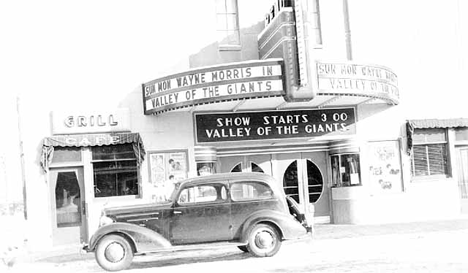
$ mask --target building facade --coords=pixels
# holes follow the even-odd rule
[[[284,1],[209,0],[197,2],[196,12],[188,15],[187,21],[204,20],[203,36],[212,39],[182,57],[175,45],[173,51],[163,52],[181,59],[175,64],[157,63],[159,73],[152,75],[140,68],[141,78],[115,105],[102,101],[103,107],[69,107],[68,97],[60,101],[66,107],[48,107],[32,114],[29,107],[38,102],[23,96],[21,137],[25,142],[24,176],[26,219],[34,228],[27,232],[32,247],[55,246],[86,242],[98,226],[101,209],[106,206],[166,201],[175,182],[188,177],[228,172],[262,172],[272,175],[315,223],[350,224],[400,222],[454,217],[466,210],[467,188],[467,121],[463,118],[453,119],[459,113],[436,113],[426,108],[426,116],[413,110],[429,92],[444,93],[439,88],[454,85],[454,92],[467,86],[445,79],[444,70],[428,84],[432,71],[414,48],[422,48],[428,38],[422,31],[430,27],[430,18],[420,18],[428,24],[411,22],[411,17],[420,7],[386,1],[378,7],[371,0],[362,2],[305,0]],[[462,17],[455,17],[447,24],[457,30],[445,39],[453,42],[460,59],[438,59],[433,54],[430,63],[438,67],[454,65],[448,75],[453,78],[465,71],[466,54],[460,50],[465,42]],[[440,11],[450,14],[467,8],[459,1],[452,1]],[[196,24],[186,26],[180,36],[202,31]],[[406,23],[394,22],[388,11],[398,12]],[[172,8],[171,4],[158,3],[162,9]],[[430,11],[439,7],[431,1]],[[405,47],[397,43],[406,38]],[[100,91],[112,96],[112,90]],[[437,45],[428,44],[434,51]],[[149,49],[143,53],[152,56]]]

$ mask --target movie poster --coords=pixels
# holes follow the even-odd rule
[[[188,168],[187,155],[187,151],[166,151],[162,152],[149,152],[149,161],[150,181],[153,187],[153,194],[152,198],[156,201],[160,202],[168,200],[174,188],[174,184],[178,181],[187,178]]]
[[[370,142],[368,147],[370,167],[369,165],[370,177],[370,182],[375,193],[376,192],[402,192],[401,156],[400,156],[399,141],[380,141],[378,142]]]

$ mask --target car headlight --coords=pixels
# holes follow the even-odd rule
[[[99,228],[100,227],[111,224],[115,222],[114,219],[111,218],[107,216],[103,213],[100,218],[99,224]]]

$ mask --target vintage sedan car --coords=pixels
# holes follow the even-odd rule
[[[273,177],[259,173],[226,173],[188,179],[176,184],[170,200],[164,203],[155,203],[103,209],[101,225],[84,248],[87,252],[94,252],[98,263],[104,270],[113,271],[125,269],[130,265],[134,256],[153,252],[195,249],[210,246],[229,245],[237,246],[241,250],[259,257],[272,256],[278,252],[283,240],[305,238],[310,236],[312,229],[292,198],[286,197],[280,185]]]

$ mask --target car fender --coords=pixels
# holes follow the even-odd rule
[[[241,237],[240,241],[244,243],[247,242],[249,234],[250,229],[255,225],[259,223],[269,223],[277,227],[280,233],[283,240],[299,238],[305,235],[307,231],[294,217],[290,215],[286,215],[283,213],[271,210],[261,210],[251,214],[244,222],[242,229]]]
[[[123,223],[111,223],[113,224],[106,225],[98,229],[91,238],[89,244],[85,249],[88,251],[94,251],[100,239],[109,234],[120,234],[129,239],[134,248],[135,253],[147,252],[163,248],[167,248],[172,246],[170,242],[164,237],[160,234],[152,230],[145,227],[139,226],[133,224]]]

